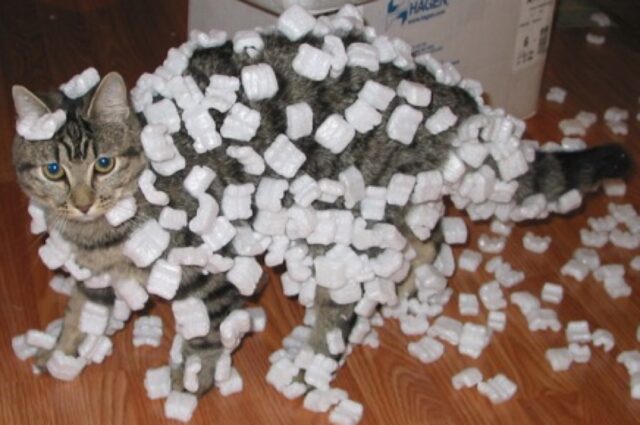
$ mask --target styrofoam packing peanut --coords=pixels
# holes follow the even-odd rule
[[[325,79],[330,71],[333,59],[331,54],[305,43],[304,43],[299,46],[296,57],[293,59],[292,64],[294,71],[300,75],[313,81],[321,81]]]
[[[518,306],[522,314],[526,316],[529,313],[540,308],[540,301],[536,297],[529,293],[524,291],[520,291],[511,293],[510,298],[510,302]]]
[[[62,267],[71,255],[71,245],[65,241],[57,230],[52,230],[45,242],[38,250],[39,257],[42,261],[51,271]]]
[[[406,100],[411,105],[419,107],[427,107],[431,102],[431,90],[419,83],[406,80],[402,80],[399,84],[396,90],[398,95]]]
[[[30,201],[28,208],[28,212],[31,218],[30,228],[31,234],[39,234],[44,232],[47,230],[47,226],[45,217],[45,213],[43,209],[33,201]]]
[[[72,291],[75,286],[75,281],[73,278],[64,276],[63,275],[55,274],[49,282],[49,287],[59,294],[66,295],[70,295]]]
[[[362,67],[372,72],[376,73],[380,68],[377,49],[371,45],[367,43],[354,42],[349,45],[346,50],[348,59],[347,62],[347,66],[354,67]]]
[[[463,324],[459,321],[446,316],[439,316],[429,328],[427,331],[428,336],[439,338],[452,345],[458,345],[462,331]]]
[[[518,185],[517,181],[504,182],[499,180],[495,183],[493,192],[489,198],[491,201],[501,203],[496,209],[496,218],[502,221],[508,221],[504,218],[499,216],[499,212],[501,207],[506,208],[506,212],[504,215],[508,216],[513,205],[509,205],[517,189]]]
[[[125,325],[125,322],[119,320],[112,316],[111,316],[109,320],[109,322],[105,331],[105,335],[106,335],[110,336],[123,329]]]
[[[487,253],[499,253],[503,251],[506,243],[506,239],[502,236],[492,236],[485,234],[481,234],[478,239],[478,246],[481,251]]]
[[[248,30],[246,31],[239,31],[234,34],[233,41],[233,51],[238,54],[246,53],[249,57],[254,58],[264,49],[264,43],[258,31]]]
[[[439,134],[447,130],[453,126],[458,120],[457,116],[453,113],[449,107],[445,106],[440,108],[432,115],[426,120],[425,125],[428,131],[432,134]]]
[[[577,119],[584,126],[582,127],[588,128],[592,126],[597,120],[598,119],[596,114],[591,112],[584,111],[580,111],[576,116],[575,119]]]
[[[562,326],[557,318],[557,314],[554,310],[548,309],[534,309],[527,313],[526,317],[530,331],[550,330],[554,332],[559,332],[562,328]]]
[[[116,297],[111,311],[111,315],[115,318],[122,321],[127,321],[131,314],[131,310],[126,302],[126,301]]]
[[[142,193],[147,201],[152,204],[157,205],[166,205],[169,203],[169,199],[168,195],[164,192],[157,190],[154,186],[157,177],[151,170],[145,169],[140,176],[138,180],[138,184]]]
[[[345,398],[345,399],[340,400],[336,407],[331,412],[329,415],[329,422],[335,425],[354,425],[360,422],[364,410],[362,404],[349,400]]]
[[[202,193],[197,196],[198,202],[197,214],[189,221],[189,230],[200,235],[204,234],[210,231],[213,227],[220,208],[216,200],[210,195],[206,193]]]
[[[485,307],[489,310],[497,310],[502,309],[506,307],[507,303],[505,299],[499,283],[495,281],[491,281],[482,285],[481,286],[478,292],[479,297]]]
[[[379,62],[384,64],[385,63],[390,63],[397,57],[397,53],[392,41],[388,36],[384,35],[379,35],[370,43],[377,49]]]
[[[401,69],[405,71],[415,69],[415,65],[412,52],[412,46],[403,40],[399,38],[393,38],[392,41],[396,54],[396,56],[393,61],[394,66]]]
[[[366,102],[358,98],[354,103],[349,106],[345,111],[345,117],[348,123],[359,133],[367,133],[381,123],[382,119],[382,115],[373,107]]]
[[[591,231],[588,229],[584,228],[580,230],[580,235],[581,243],[587,247],[600,248],[604,246],[608,241],[608,233],[600,231]]]
[[[347,394],[345,391],[333,388],[326,390],[314,389],[308,392],[305,397],[303,403],[305,409],[315,412],[326,412],[334,405],[347,398]]]
[[[168,246],[170,237],[169,233],[161,227],[155,219],[150,219],[132,233],[128,240],[124,243],[123,250],[123,254],[132,260],[137,267],[147,267],[161,255]]]
[[[356,321],[348,337],[348,341],[353,344],[361,344],[364,340],[366,336],[371,330],[371,326],[369,321],[366,317],[358,316]]]
[[[444,345],[435,339],[429,336],[425,336],[418,341],[409,343],[408,346],[408,352],[423,363],[431,363],[439,359],[444,354]]]
[[[624,351],[619,354],[616,359],[617,362],[623,364],[627,370],[628,374],[632,375],[640,372],[640,352],[637,350],[627,350],[629,351]]]
[[[440,202],[432,202],[413,206],[405,216],[405,221],[416,237],[421,240],[425,240],[429,238],[439,219],[442,215],[445,206]]]
[[[611,26],[611,20],[608,15],[603,12],[595,12],[590,15],[590,20],[594,22],[600,27],[607,27]]]
[[[446,288],[447,282],[441,272],[432,264],[424,264],[414,269],[416,287],[420,290],[428,290],[434,293],[444,290]]]
[[[16,124],[16,133],[28,140],[34,141],[51,139],[58,130],[63,126],[66,121],[66,113],[62,110],[59,109],[52,113],[45,113],[41,115],[34,113],[30,113],[20,118],[19,119]]]
[[[494,404],[498,404],[506,401],[513,397],[513,396],[517,391],[517,385],[502,374],[499,374],[485,381],[478,383],[477,388],[479,393],[489,398],[490,401]]]
[[[553,87],[550,87],[546,95],[546,100],[548,101],[555,102],[560,104],[564,103],[567,94],[566,90],[556,86],[551,86]]]
[[[562,148],[567,151],[577,151],[582,150],[587,148],[586,142],[580,138],[568,137],[564,137],[561,142]]]
[[[109,319],[109,308],[106,306],[94,303],[90,301],[85,301],[82,308],[79,319],[79,330],[82,332],[95,335],[100,335],[104,333]]]
[[[577,363],[586,363],[590,360],[591,356],[591,351],[588,345],[582,345],[575,343],[569,343],[568,349],[571,355],[574,362]]]
[[[260,112],[250,108],[241,103],[236,103],[231,108],[227,114],[220,129],[220,133],[222,137],[236,140],[246,142],[250,141],[255,135],[260,125],[261,119]]]
[[[19,359],[23,361],[37,354],[38,348],[31,345],[26,342],[26,334],[14,336],[11,342],[14,353]]]
[[[284,255],[289,246],[290,240],[285,236],[277,235],[272,238],[270,245],[269,245],[267,254],[265,256],[265,264],[270,267],[273,267],[282,264],[284,261]]]
[[[243,391],[244,383],[242,378],[238,371],[235,367],[231,367],[230,377],[226,380],[222,381],[216,381],[215,384],[221,395],[225,397]]]
[[[37,330],[28,330],[24,337],[24,341],[28,346],[44,350],[49,350],[53,349],[57,341],[57,337],[49,334],[45,332]]]
[[[614,299],[622,297],[629,297],[632,292],[632,288],[628,285],[623,277],[614,277],[612,278],[608,278],[604,280],[604,288],[607,293],[610,297]]]
[[[330,179],[324,178],[319,180],[318,184],[321,192],[321,194],[318,200],[328,203],[334,203],[339,197],[344,195],[344,186],[341,182]]]
[[[494,310],[489,311],[487,318],[487,326],[491,329],[495,331],[501,332],[505,330],[506,324],[506,315],[504,311]]]
[[[227,185],[224,190],[221,204],[221,208],[224,215],[228,220],[245,219],[250,218],[253,214],[251,207],[251,196],[255,191],[255,186],[250,183],[239,185]]]
[[[172,175],[181,170],[185,168],[186,164],[185,158],[178,153],[174,158],[165,161],[157,162],[152,161],[151,165],[154,171],[163,176],[168,176]]]
[[[386,187],[374,186],[368,186],[365,190],[365,198],[360,201],[360,212],[362,217],[367,220],[374,220],[379,221],[383,219],[385,210],[387,190]]]
[[[290,40],[295,41],[300,39],[313,30],[316,23],[315,18],[299,5],[293,5],[285,10],[278,18],[277,26],[278,30]]]
[[[606,124],[610,131],[615,135],[620,135],[624,136],[628,135],[629,130],[628,129],[628,125],[626,122],[620,121],[606,121]]]
[[[531,232],[527,232],[523,238],[522,242],[524,247],[529,251],[536,253],[544,253],[548,248],[551,242],[551,236],[537,236]]]
[[[640,269],[640,256],[636,256],[631,260],[630,265],[630,267],[634,270],[639,271]]]
[[[70,381],[76,378],[86,365],[86,360],[82,358],[70,356],[65,354],[59,350],[55,350],[47,362],[46,367],[50,375],[57,379],[65,381]]]
[[[144,111],[145,118],[149,124],[155,124],[164,125],[167,129],[168,133],[172,134],[178,132],[181,126],[181,120],[175,105],[170,99],[163,99],[146,107]],[[165,158],[164,160],[156,159],[156,161],[163,161],[171,158]],[[154,131],[158,131],[155,128]]]
[[[611,215],[600,217],[590,217],[587,219],[588,223],[592,230],[599,232],[609,232],[616,228],[617,224],[617,220]]]
[[[209,77],[209,84],[206,91],[207,95],[210,90],[213,91],[224,91],[235,92],[240,89],[240,80],[238,77],[219,74],[214,74]]]
[[[640,399],[640,373],[638,372],[637,372],[631,375],[630,376],[630,389],[631,397],[634,399]]]
[[[226,278],[235,286],[236,286],[241,294],[247,296],[253,294],[263,273],[261,266],[253,257],[244,257],[240,256],[235,258],[233,267],[226,273]]]
[[[63,270],[65,270],[75,279],[79,281],[85,281],[91,277],[91,271],[88,269],[80,266],[75,260],[75,254],[72,254],[65,262],[63,266]]]
[[[205,97],[191,76],[175,76],[166,83],[166,88],[169,93],[169,97],[172,97],[175,101],[178,107],[184,110],[192,109],[198,105],[202,100]]]
[[[591,341],[591,333],[589,327],[588,321],[569,321],[565,329],[565,333],[568,343],[586,343]]]
[[[171,345],[169,354],[170,360],[170,365],[174,366],[182,364],[184,360],[182,350],[184,342],[183,338],[180,334],[176,332],[172,341],[172,345]]]
[[[193,297],[189,297],[177,301],[173,301],[172,305],[172,309],[176,324],[176,330],[186,340],[207,335],[210,330],[210,322],[206,305],[202,300]]]
[[[615,122],[624,121],[628,120],[629,116],[629,111],[615,106],[611,106],[605,111],[603,116],[606,121],[610,121]]]
[[[235,91],[227,89],[214,88],[210,85],[206,90],[206,95],[200,104],[199,113],[204,109],[214,109],[222,113],[227,113],[236,102],[238,97]],[[214,132],[210,122],[205,115],[199,115],[208,126],[211,131],[211,141],[209,145],[215,144],[219,137],[218,133]],[[208,140],[204,131],[201,131],[199,135],[204,140],[199,143],[205,145]]]
[[[563,275],[572,277],[578,281],[582,281],[586,278],[590,271],[588,267],[581,262],[575,259],[571,259],[561,268],[560,273]]]
[[[627,223],[638,215],[634,207],[630,204],[620,204],[608,203],[608,209],[609,213],[620,223]]]
[[[417,204],[429,201],[435,201],[440,199],[444,186],[443,177],[440,171],[436,170],[429,171],[421,172],[414,177],[415,184],[411,198],[411,202]]]
[[[640,246],[640,234],[634,234],[630,232],[626,232],[619,229],[614,229],[609,235],[609,240],[614,246],[625,249],[630,250],[634,250]]]
[[[562,132],[564,136],[581,136],[579,137],[585,136],[586,130],[581,121],[574,118],[569,119],[560,120],[559,127]]]
[[[283,179],[276,179],[265,177],[261,179],[256,192],[255,198],[257,209],[273,212],[277,212],[282,210],[282,199],[289,185],[287,181]]]
[[[331,63],[330,76],[337,79],[343,72],[348,62],[348,56],[342,39],[341,38],[331,34],[324,35],[324,40],[322,50],[331,55]]]
[[[96,69],[92,67],[86,69],[81,73],[74,76],[67,82],[63,84],[58,88],[65,94],[65,96],[71,99],[76,99],[83,96],[87,93],[100,81],[100,77]]]
[[[486,158],[489,153],[488,148],[484,145],[475,141],[471,142],[466,142],[457,148],[456,152],[459,158],[463,160],[466,164],[474,168],[478,168],[484,163]]]
[[[458,268],[471,272],[475,272],[478,268],[482,260],[482,256],[479,252],[469,249],[464,249],[458,258]]]
[[[480,105],[484,104],[484,100],[482,97],[484,90],[481,83],[476,80],[466,78],[461,80],[458,86],[463,89],[473,97],[476,102]]]
[[[358,94],[358,98],[364,101],[379,111],[383,111],[386,110],[390,103],[392,101],[396,94],[394,90],[377,82],[369,79],[364,85]]]
[[[332,375],[336,370],[338,366],[337,362],[333,359],[322,354],[317,353],[314,356],[312,361],[306,370],[305,369],[304,379],[307,384],[321,390],[329,390],[329,384],[333,377]]]
[[[441,224],[444,237],[446,244],[463,244],[467,241],[468,235],[468,231],[465,223],[463,219],[458,217],[443,217]]]
[[[615,345],[615,339],[612,333],[607,330],[603,329],[596,329],[591,335],[591,340],[592,344],[596,347],[602,347],[605,352],[609,352]]]
[[[290,178],[294,177],[299,169],[306,160],[306,155],[292,143],[289,140],[286,135],[279,135],[264,152],[264,160],[271,168],[279,174],[285,177]]]
[[[424,335],[429,328],[429,323],[426,315],[422,314],[415,315],[409,314],[403,314],[399,319],[400,328],[403,334],[410,336],[417,335]]]
[[[307,207],[321,195],[321,191],[319,185],[313,178],[306,174],[301,174],[289,185],[289,192],[294,195],[294,199],[297,204],[303,207]]]
[[[322,146],[326,148],[331,152],[335,154],[341,153],[349,144],[353,139],[355,135],[355,130],[343,117],[338,114],[331,114],[317,128],[313,139]]]
[[[201,235],[203,242],[207,244],[214,252],[222,248],[236,236],[237,232],[236,228],[231,224],[228,218],[224,217],[217,217],[214,221],[212,229]]]
[[[507,182],[512,180],[524,174],[528,169],[527,161],[523,153],[519,150],[515,150],[508,158],[502,159],[498,161],[498,167],[501,177]]]
[[[170,207],[164,207],[161,211],[159,216],[158,221],[161,227],[168,230],[179,230],[183,228],[187,225],[187,214],[185,210],[174,209]]]
[[[489,273],[495,274],[498,269],[505,263],[502,257],[498,255],[491,258],[485,265],[485,270]]]
[[[479,304],[477,296],[475,294],[467,293],[458,293],[458,310],[461,315],[466,316],[475,316],[479,314]]]
[[[206,166],[194,165],[186,177],[183,182],[183,186],[188,193],[195,198],[206,192],[206,191],[216,177],[216,174],[213,170]]]
[[[606,195],[610,197],[614,197],[623,196],[626,194],[626,190],[627,186],[624,180],[618,179],[608,179],[603,181],[603,187]]]
[[[106,357],[106,356],[111,355],[113,345],[111,340],[105,336],[92,335],[88,334],[84,339],[78,348],[78,354],[89,362],[94,363],[102,363]]]
[[[559,304],[562,300],[563,296],[563,286],[550,282],[545,282],[542,289],[541,294],[541,298],[543,301],[555,304]]]
[[[330,290],[330,296],[333,301],[338,304],[342,305],[346,304],[355,303],[361,299],[363,295],[363,291],[360,283],[352,282],[346,282],[348,283],[339,288]]]
[[[252,147],[246,146],[229,146],[226,151],[226,154],[230,157],[237,159],[243,166],[243,171],[252,175],[259,175],[263,173],[265,169],[265,163],[263,159]]]
[[[146,374],[145,372],[144,386],[146,390],[148,398],[153,400],[168,397],[171,392],[171,373],[169,365],[153,369],[147,369]]]
[[[573,361],[573,356],[568,348],[562,347],[564,348],[550,348],[545,351],[545,357],[549,363],[553,371],[557,372],[562,371],[568,370],[571,365]]]
[[[422,54],[415,58],[415,62],[423,66],[435,77],[436,81],[440,83],[444,83],[446,79],[446,72],[442,65],[436,58],[431,55],[427,53],[428,54]]]
[[[231,312],[222,322],[219,329],[222,344],[227,349],[231,351],[235,350],[246,333],[248,333],[251,329],[251,317],[248,311],[240,309],[238,309]]]
[[[513,213],[512,216],[517,221],[522,221],[522,219],[531,219],[540,217],[547,213],[547,202],[545,196],[542,194],[536,194],[526,197],[521,203],[518,209],[513,211],[520,216],[516,218]]]
[[[357,168],[353,165],[339,173],[339,181],[345,186],[345,193],[344,195],[346,208],[352,208],[365,197],[365,185],[363,176]]]
[[[305,102],[295,103],[297,104],[288,105],[286,108],[287,127],[286,134],[292,141],[310,135],[313,130],[313,112],[310,106]]]
[[[441,169],[442,174],[445,181],[452,184],[457,182],[461,179],[465,172],[466,168],[464,164],[460,159],[455,153],[451,152],[448,157]]]
[[[242,68],[241,73],[241,79],[244,92],[247,97],[250,101],[258,101],[272,98],[277,92],[279,88],[275,74],[272,67],[265,63],[260,63],[262,64],[249,65]]]
[[[254,231],[247,226],[238,226],[236,229],[236,234],[232,242],[233,247],[237,254],[245,256],[255,256],[264,253],[271,244],[272,238],[270,237]]]
[[[483,376],[479,369],[474,367],[470,367],[460,371],[452,377],[451,381],[452,385],[456,390],[460,390],[464,388],[473,388],[483,380]]]
[[[454,275],[455,269],[455,261],[451,247],[446,243],[441,245],[440,249],[433,263],[434,267],[445,277],[450,277]]]
[[[488,345],[491,338],[491,329],[483,325],[471,323],[465,323],[463,326],[458,347],[458,351],[462,354],[471,357],[475,359],[479,357],[486,346]]]
[[[487,201],[494,189],[496,178],[495,172],[488,165],[483,165],[480,169],[474,172],[465,174],[461,184],[458,189],[458,194],[468,199],[475,204],[481,204]]]
[[[189,58],[187,56],[184,52],[177,48],[170,48],[167,53],[167,57],[163,63],[163,68],[170,74],[176,76],[181,75],[187,67]]]
[[[196,396],[185,392],[171,391],[164,403],[164,411],[165,417],[183,422],[189,422],[193,415],[198,403],[198,400]]]
[[[155,347],[159,346],[161,342],[163,331],[162,319],[158,316],[149,315],[151,316],[142,316],[136,319],[134,323],[133,336],[133,345],[137,347],[143,345],[147,345]]]

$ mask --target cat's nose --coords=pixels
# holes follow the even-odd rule
[[[93,204],[88,204],[84,205],[76,205],[76,208],[84,214],[86,214],[90,209],[92,205]]]

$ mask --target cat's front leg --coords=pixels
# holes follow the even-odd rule
[[[226,319],[247,313],[241,309],[244,303],[244,299],[233,284],[225,280],[223,275],[200,275],[190,283],[183,283],[172,305],[178,332],[172,351],[171,366],[172,390],[182,392],[186,391],[198,395],[204,394],[215,385],[220,385],[234,378],[230,354],[236,347],[231,345],[221,332],[221,326]],[[238,335],[236,346],[243,335]]]
[[[62,323],[62,328],[54,347],[49,350],[40,349],[35,358],[35,366],[37,370],[42,372],[47,371],[54,377],[65,380],[73,379],[91,358],[85,358],[94,354],[94,362],[96,356],[103,358],[105,353],[110,351],[111,343],[104,334],[107,330],[110,314],[115,298],[113,288],[87,288],[82,282],[78,282],[73,289],[66,307]],[[85,348],[84,352],[81,347]]]

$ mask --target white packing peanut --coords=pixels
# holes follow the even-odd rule
[[[280,32],[286,36],[289,40],[294,41],[298,40],[306,35],[314,28],[316,21],[314,17],[302,7],[294,4],[294,5],[285,10],[278,18],[277,27]]]
[[[198,400],[196,396],[185,392],[171,391],[164,403],[164,413],[167,418],[177,420],[185,423],[190,421],[197,406]]]
[[[233,48],[234,52],[240,54],[245,53],[252,58],[256,57],[264,48],[264,42],[257,31],[249,30],[244,31],[239,31],[234,34],[233,41]]]
[[[444,345],[430,336],[425,336],[418,341],[409,343],[408,346],[408,352],[423,363],[431,363],[439,359],[444,354]]]
[[[264,160],[275,172],[287,178],[293,178],[296,174],[306,159],[306,155],[287,138],[287,136],[280,134],[275,139],[264,152]]]
[[[163,333],[163,327],[161,318],[158,316],[149,315],[151,316],[142,316],[136,319],[134,323],[133,336],[133,345],[137,347],[144,345],[156,347],[160,346]]]
[[[169,233],[161,227],[155,219],[150,219],[132,233],[128,240],[124,243],[123,250],[123,254],[131,259],[137,267],[147,267],[161,255],[168,246],[170,237]]]
[[[381,123],[382,119],[382,115],[373,107],[366,102],[358,98],[353,104],[346,108],[345,113],[345,117],[348,123],[359,133],[367,133]]]
[[[313,130],[313,111],[306,101],[286,106],[287,127],[286,134],[292,141],[310,135]]]
[[[164,192],[157,190],[154,186],[157,176],[149,169],[145,169],[140,176],[138,180],[138,184],[142,193],[147,201],[152,204],[157,205],[166,205],[169,203],[169,199],[168,195]]]
[[[543,301],[555,304],[559,304],[562,300],[563,296],[563,286],[550,282],[545,282],[541,292],[541,297],[540,297]]]
[[[213,170],[206,166],[194,165],[186,177],[183,182],[183,186],[188,193],[193,197],[196,198],[200,195],[206,192],[206,191],[216,177],[216,174]]]
[[[451,381],[452,385],[456,390],[460,390],[464,388],[473,388],[483,380],[483,376],[479,369],[474,367],[470,367],[462,370],[452,377]]]
[[[527,232],[523,238],[522,242],[524,247],[529,251],[536,253],[544,253],[548,248],[551,242],[551,236],[537,236],[531,232]]]
[[[374,73],[378,72],[380,67],[379,62],[377,49],[368,43],[354,42],[347,47],[347,65],[351,67],[362,67]]]
[[[177,332],[186,340],[207,335],[210,330],[210,321],[207,308],[203,301],[194,297],[189,297],[177,301],[173,301],[172,305],[172,309],[175,320]]]
[[[355,129],[340,115],[335,113],[328,116],[317,128],[314,136],[314,140],[334,154],[341,153],[349,144],[353,139],[355,135]]]
[[[171,392],[171,371],[169,366],[164,366],[154,369],[147,369],[146,374],[145,372],[144,386],[146,390],[148,398],[153,400],[168,397]]]
[[[250,141],[255,135],[260,125],[261,119],[260,112],[250,108],[241,103],[235,103],[227,114],[220,129],[220,133],[222,137],[246,142]]]
[[[174,209],[170,207],[164,207],[161,211],[158,221],[161,227],[168,230],[179,230],[183,228],[187,225],[187,214],[185,210]]]
[[[387,121],[386,131],[388,136],[392,139],[406,145],[411,144],[417,131],[419,126],[422,121],[424,116],[422,112],[406,104],[403,104],[396,107]]]
[[[82,97],[87,93],[100,81],[100,77],[96,69],[92,67],[86,69],[81,73],[74,76],[67,82],[63,84],[58,88],[65,94],[65,96],[71,99],[76,99]]]
[[[275,73],[272,67],[265,63],[260,63],[262,64],[249,65],[242,68],[241,73],[241,78],[242,84],[245,94],[250,101],[258,101],[272,98],[277,92],[279,88]]]
[[[242,165],[245,173],[253,175],[261,175],[265,170],[265,163],[262,157],[250,146],[230,146],[226,148],[226,153],[229,157],[237,159]]]
[[[395,91],[392,89],[377,82],[369,79],[364,85],[358,94],[358,98],[364,101],[378,110],[381,111],[385,111],[395,96]]]
[[[331,67],[333,59],[332,55],[322,50],[305,43],[304,43],[299,46],[297,54],[292,63],[292,67],[296,73],[313,81],[323,81],[327,76]]]
[[[445,106],[440,108],[432,115],[426,120],[425,125],[428,131],[432,134],[439,134],[449,129],[457,122],[458,118],[451,110],[448,106]]]

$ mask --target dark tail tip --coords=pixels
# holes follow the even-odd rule
[[[595,180],[599,180],[612,178],[625,178],[629,176],[634,168],[634,162],[630,153],[619,144],[607,144],[589,149],[590,158],[595,170]]]

